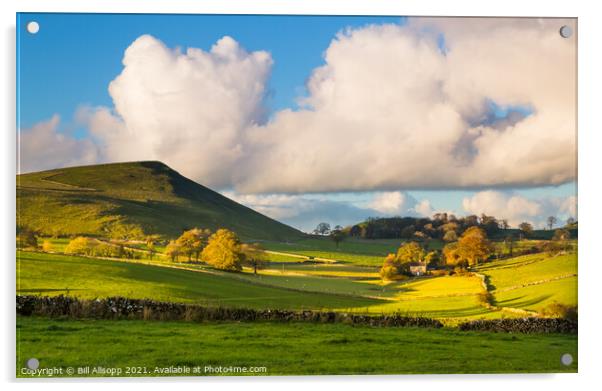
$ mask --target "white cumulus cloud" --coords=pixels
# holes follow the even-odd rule
[[[561,197],[550,197],[538,199],[530,199],[523,196],[507,192],[491,190],[478,192],[471,197],[464,198],[463,203],[463,208],[466,213],[479,215],[481,214],[492,215],[499,219],[507,219],[510,225],[515,227],[522,222],[526,221],[531,223],[538,227],[545,227],[547,216],[554,216],[558,218],[560,222],[564,221],[570,217],[577,218],[577,200],[575,196]]]
[[[68,166],[86,164],[92,164],[98,162],[99,158],[99,152],[97,147],[90,139],[77,139],[67,133],[59,131],[60,119],[58,115],[55,115],[48,120],[40,122],[29,128],[20,130],[19,138],[18,159],[18,169],[19,173],[23,173],[53,168],[60,168]]]
[[[101,145],[107,160],[116,161],[149,159],[160,160],[202,183],[217,188],[231,185],[238,170],[237,164],[246,148],[245,128],[263,122],[266,114],[263,104],[272,64],[271,55],[265,51],[247,52],[233,38],[226,36],[217,41],[209,51],[193,48],[185,50],[171,49],[152,36],[144,35],[132,43],[125,52],[122,73],[110,83],[109,91],[114,103],[114,109],[102,108],[88,108],[80,117],[87,118],[91,132]]]
[[[309,96],[303,100],[306,108],[298,111],[285,110],[277,113],[268,125],[252,127],[249,136],[261,156],[249,158],[247,174],[235,183],[238,188],[250,192],[279,191],[284,192],[362,190],[406,188],[441,188],[527,186],[564,183],[576,177],[575,130],[575,42],[559,37],[558,25],[569,21],[531,19],[517,23],[511,20],[469,19],[453,20],[417,19],[408,26],[376,25],[340,32],[325,52],[325,64],[313,71],[308,83]],[[530,108],[532,115],[496,124],[481,121],[490,113],[489,102],[505,107]],[[446,37],[447,53],[440,49],[436,32],[447,33]]]

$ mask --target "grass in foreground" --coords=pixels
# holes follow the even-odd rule
[[[57,320],[33,317],[18,317],[17,322],[17,376],[23,377],[19,371],[30,357],[40,359],[40,368],[98,366],[122,368],[129,367],[146,367],[148,372],[145,376],[153,376],[154,367],[183,366],[227,366],[266,367],[268,375],[385,374],[446,373],[577,372],[577,335],[524,335],[476,332],[462,332],[450,329],[376,328],[338,324],[276,323],[197,323],[93,320]],[[560,356],[568,352],[576,359],[571,366],[562,366]]]

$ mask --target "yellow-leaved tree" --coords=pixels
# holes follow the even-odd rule
[[[72,239],[66,247],[64,251],[66,254],[83,255],[93,255],[94,248],[98,245],[98,241],[94,239],[86,237],[80,236]]]
[[[239,239],[234,232],[227,229],[220,229],[210,237],[207,245],[203,250],[201,256],[202,260],[207,263],[218,269],[226,270],[239,271],[242,269],[242,263],[245,259],[244,253]]]
[[[200,253],[202,252],[206,244],[208,239],[211,234],[210,230],[206,229],[193,228],[184,232],[176,241],[176,242],[180,247],[182,253],[188,255],[188,261],[192,260],[194,254],[196,261],[198,261]]]
[[[493,250],[493,248],[484,230],[478,227],[474,226],[466,230],[458,241],[457,250],[459,257],[467,262],[469,266],[478,265],[478,263],[487,259]]]

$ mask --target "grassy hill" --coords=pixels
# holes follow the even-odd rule
[[[252,210],[184,177],[161,162],[149,161],[143,162],[122,163],[75,167],[17,175],[17,214],[18,224],[39,231],[44,235],[63,236],[80,234],[94,236],[108,236],[116,232],[127,232],[147,234],[158,234],[168,237],[178,236],[184,229],[195,227],[216,229],[220,227],[229,228],[245,239],[265,239],[281,241],[303,237],[301,232]]]

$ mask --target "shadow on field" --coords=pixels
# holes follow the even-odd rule
[[[538,304],[552,297],[552,295],[542,295],[535,298],[532,298],[528,300],[523,299],[527,296],[523,295],[518,297],[497,302],[499,306],[506,306],[510,307],[521,308],[530,306]]]

